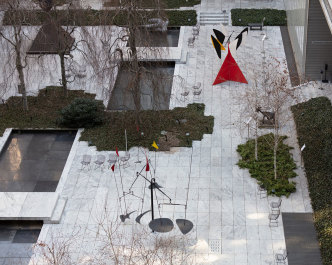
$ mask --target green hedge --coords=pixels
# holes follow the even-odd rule
[[[161,1],[160,1],[163,8],[172,9],[183,7],[191,7],[193,6],[201,3],[201,0],[163,0]],[[156,6],[156,4],[155,0],[143,0],[141,3],[142,8],[155,8]],[[103,5],[106,7],[114,7],[119,6],[119,3],[115,1],[110,1],[112,2],[107,2]]]
[[[272,133],[258,137],[258,161],[255,160],[255,140],[250,140],[243,144],[238,146],[237,151],[241,156],[242,159],[238,162],[239,168],[248,168],[251,176],[259,181],[257,183],[267,190],[268,195],[274,194],[278,196],[284,195],[288,196],[297,189],[294,182],[289,182],[288,179],[296,177],[296,174],[293,169],[296,169],[296,165],[289,151],[290,151],[291,147],[283,143],[283,140],[287,138],[286,136],[282,136],[282,141],[279,142],[277,154],[277,172],[278,176],[276,180],[274,177],[273,148],[274,136]]]
[[[62,87],[48,87],[40,91],[37,97],[28,96],[28,101],[29,111],[24,111],[22,105],[22,97],[12,97],[7,100],[6,104],[0,104],[0,138],[6,128],[16,128],[20,129],[31,128],[52,128],[67,127],[68,123],[60,124],[61,118],[61,112],[64,108],[68,110],[68,105],[72,104],[76,102],[74,111],[70,108],[70,115],[69,119],[76,123],[68,126],[72,127],[76,127],[84,126],[85,128],[80,140],[87,141],[91,144],[96,146],[98,150],[115,150],[115,146],[121,150],[125,150],[124,130],[127,129],[128,144],[128,148],[135,146],[140,146],[152,149],[151,145],[154,140],[162,147],[166,149],[172,146],[192,146],[192,140],[201,140],[204,134],[212,134],[214,123],[214,116],[204,116],[205,104],[190,104],[185,108],[175,108],[171,110],[163,110],[159,111],[145,110],[140,112],[141,125],[139,133],[135,124],[135,111],[111,112],[103,111],[92,117],[93,124],[86,124],[86,121],[78,120],[73,115],[86,119],[90,116],[87,112],[96,111],[95,107],[102,104],[100,101],[94,100],[95,95],[91,94],[87,94],[82,91],[78,91],[68,90],[68,96],[64,95]],[[162,130],[167,131],[168,141],[165,141],[165,136],[161,135]],[[84,97],[83,102],[94,103],[86,107],[81,104]],[[96,124],[103,120],[101,125],[91,128],[86,128]],[[144,132],[143,137],[140,132]]]
[[[330,100],[325,97],[319,97],[292,107],[297,129],[299,146],[307,145],[302,154],[306,172],[311,200],[314,213],[314,218],[316,230],[318,234],[323,262],[326,265],[330,265],[332,258],[332,197],[331,193],[332,181],[332,108]]]
[[[84,130],[81,136],[80,140],[87,141],[96,146],[98,151],[109,150],[114,150],[116,146],[121,150],[125,150],[124,129],[127,131],[128,145],[128,149],[134,146],[142,146],[152,150],[151,144],[154,140],[160,145],[166,144],[172,141],[168,136],[168,142],[164,142],[164,136],[160,135],[162,130],[172,134],[177,140],[177,146],[192,147],[192,140],[201,140],[204,134],[212,134],[214,123],[214,116],[204,116],[205,104],[190,104],[185,108],[175,108],[171,110],[162,110],[158,111],[146,110],[140,112],[141,126],[139,131],[144,132],[143,136],[138,132],[135,123],[135,111],[115,112],[110,112],[106,114],[106,119],[103,125],[89,129]],[[186,120],[185,123],[180,121]]]
[[[77,10],[65,10],[51,11],[50,15],[62,25],[88,26],[111,25],[125,26],[128,24],[125,12],[117,13],[113,10],[103,10],[83,9]],[[169,26],[185,26],[196,25],[197,21],[197,14],[195,10],[168,10],[164,12],[169,21]],[[24,25],[41,25],[49,18],[49,14],[42,11],[21,11],[15,15],[19,15]],[[12,15],[8,10],[4,15],[3,24],[6,25],[10,25],[14,23],[11,21]],[[148,19],[156,16],[156,11],[142,11]]]
[[[264,25],[269,26],[282,26],[287,25],[287,21],[286,12],[285,10],[269,9],[232,9],[231,11],[232,25],[235,26],[246,26],[250,23],[261,23],[264,17],[266,18]]]
[[[193,7],[191,6],[197,5],[201,3],[201,0],[165,0],[167,9],[168,8],[172,8],[189,7]]]

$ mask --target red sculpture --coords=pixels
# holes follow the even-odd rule
[[[237,64],[230,51],[229,46],[228,48],[228,53],[215,80],[213,84],[214,85],[215,85],[228,81],[232,81],[249,84],[248,83],[242,72]]]

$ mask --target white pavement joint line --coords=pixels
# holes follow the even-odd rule
[[[2,152],[5,145],[8,139],[9,138],[12,131],[12,128],[7,128],[4,132],[1,138],[0,139],[0,153]]]

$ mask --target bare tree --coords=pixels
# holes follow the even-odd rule
[[[109,260],[117,264],[129,265],[136,264],[154,265],[179,264],[194,264],[194,247],[190,247],[196,243],[196,239],[192,239],[189,235],[184,235],[169,233],[152,233],[151,230],[143,225],[133,224],[135,225],[124,225],[116,220],[111,220],[106,211],[105,210],[105,215],[98,220],[99,241],[101,242],[99,250],[95,260],[96,264],[104,264],[104,260]]]
[[[118,3],[114,10],[113,16],[112,25],[104,25],[95,30],[92,29],[84,30],[82,39],[84,39],[84,55],[87,61],[92,64],[93,69],[97,76],[102,76],[101,73],[108,73],[108,75],[113,76],[109,90],[114,86],[115,78],[119,71],[125,71],[127,75],[124,81],[127,90],[131,96],[132,102],[118,106],[122,109],[135,109],[137,126],[141,123],[139,114],[142,109],[142,98],[151,99],[151,104],[153,109],[157,109],[162,98],[169,97],[163,88],[166,81],[172,79],[173,75],[161,75],[161,72],[156,72],[153,68],[155,61],[152,64],[149,60],[157,58],[165,51],[165,48],[157,47],[154,42],[156,35],[161,36],[166,36],[168,21],[163,10],[163,6],[162,1],[156,0],[152,0],[150,10],[147,10],[142,0],[123,0]],[[149,85],[152,89],[152,93],[145,93],[143,87]],[[118,19],[126,21],[126,25],[119,27]],[[99,40],[101,44],[95,43]],[[98,18],[103,21],[103,17]],[[100,56],[102,52],[104,56]]]
[[[0,0],[0,6],[2,6],[7,13],[7,17],[9,26],[6,30],[3,26],[0,29],[0,37],[7,41],[11,45],[15,52],[15,64],[16,70],[18,74],[19,80],[19,86],[21,90],[22,94],[23,102],[23,106],[24,110],[28,111],[28,105],[26,87],[25,78],[23,69],[27,66],[24,55],[23,56],[24,51],[22,51],[22,43],[25,36],[24,32],[22,27],[24,23],[24,10],[22,4],[20,0]]]
[[[300,87],[291,87],[290,78],[287,68],[287,64],[271,57],[265,66],[263,72],[252,69],[250,73],[251,77],[251,81],[244,93],[239,96],[240,97],[239,101],[243,103],[245,115],[248,118],[247,127],[254,129],[255,149],[255,159],[257,162],[259,153],[258,146],[258,136],[264,130],[273,130],[273,139],[271,139],[271,143],[273,150],[274,177],[278,178],[277,159],[278,146],[284,139],[281,134],[287,133],[287,129],[288,123],[292,118],[289,108],[292,104],[296,103],[298,99],[298,91]],[[254,122],[248,123],[253,120]],[[253,126],[249,125],[253,123]]]
[[[50,51],[44,53],[52,53],[56,53],[59,57],[60,61],[61,77],[61,84],[64,90],[64,94],[67,95],[67,87],[68,81],[66,73],[66,65],[65,61],[67,56],[71,57],[71,52],[76,49],[78,43],[73,36],[75,32],[77,27],[73,26],[68,26],[69,22],[65,26],[61,25],[64,20],[68,22],[71,19],[69,11],[69,7],[71,3],[71,0],[34,0],[39,6],[47,15],[47,19],[42,27],[35,40],[37,42],[43,40],[43,37],[52,39],[56,43],[52,43],[49,48]],[[60,11],[62,13],[58,13],[57,6],[63,6],[64,4],[68,4],[68,8]],[[30,53],[39,53],[43,55],[44,51],[33,50],[32,52],[30,49]]]
[[[298,98],[297,91],[297,87],[292,87],[289,80],[289,74],[287,70],[287,66],[285,62],[281,62],[274,58],[273,57],[267,65],[266,70],[264,75],[263,73],[264,81],[262,88],[263,88],[263,94],[260,100],[260,107],[266,108],[268,110],[265,115],[270,115],[273,122],[272,124],[274,137],[273,142],[274,175],[275,179],[278,177],[277,166],[277,153],[279,144],[283,141],[283,137],[281,137],[281,132],[285,130],[288,121],[292,118],[290,109],[289,109],[292,104],[296,103]],[[259,107],[258,111],[261,111]]]

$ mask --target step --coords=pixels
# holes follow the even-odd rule
[[[61,218],[65,207],[67,202],[67,199],[65,198],[59,198],[57,202],[56,206],[50,219],[46,221],[43,222],[45,223],[52,224],[56,224],[60,223]]]
[[[228,19],[224,18],[217,19],[213,18],[201,18],[200,21],[228,21]]]
[[[228,15],[220,14],[200,14],[200,17],[228,17]]]

